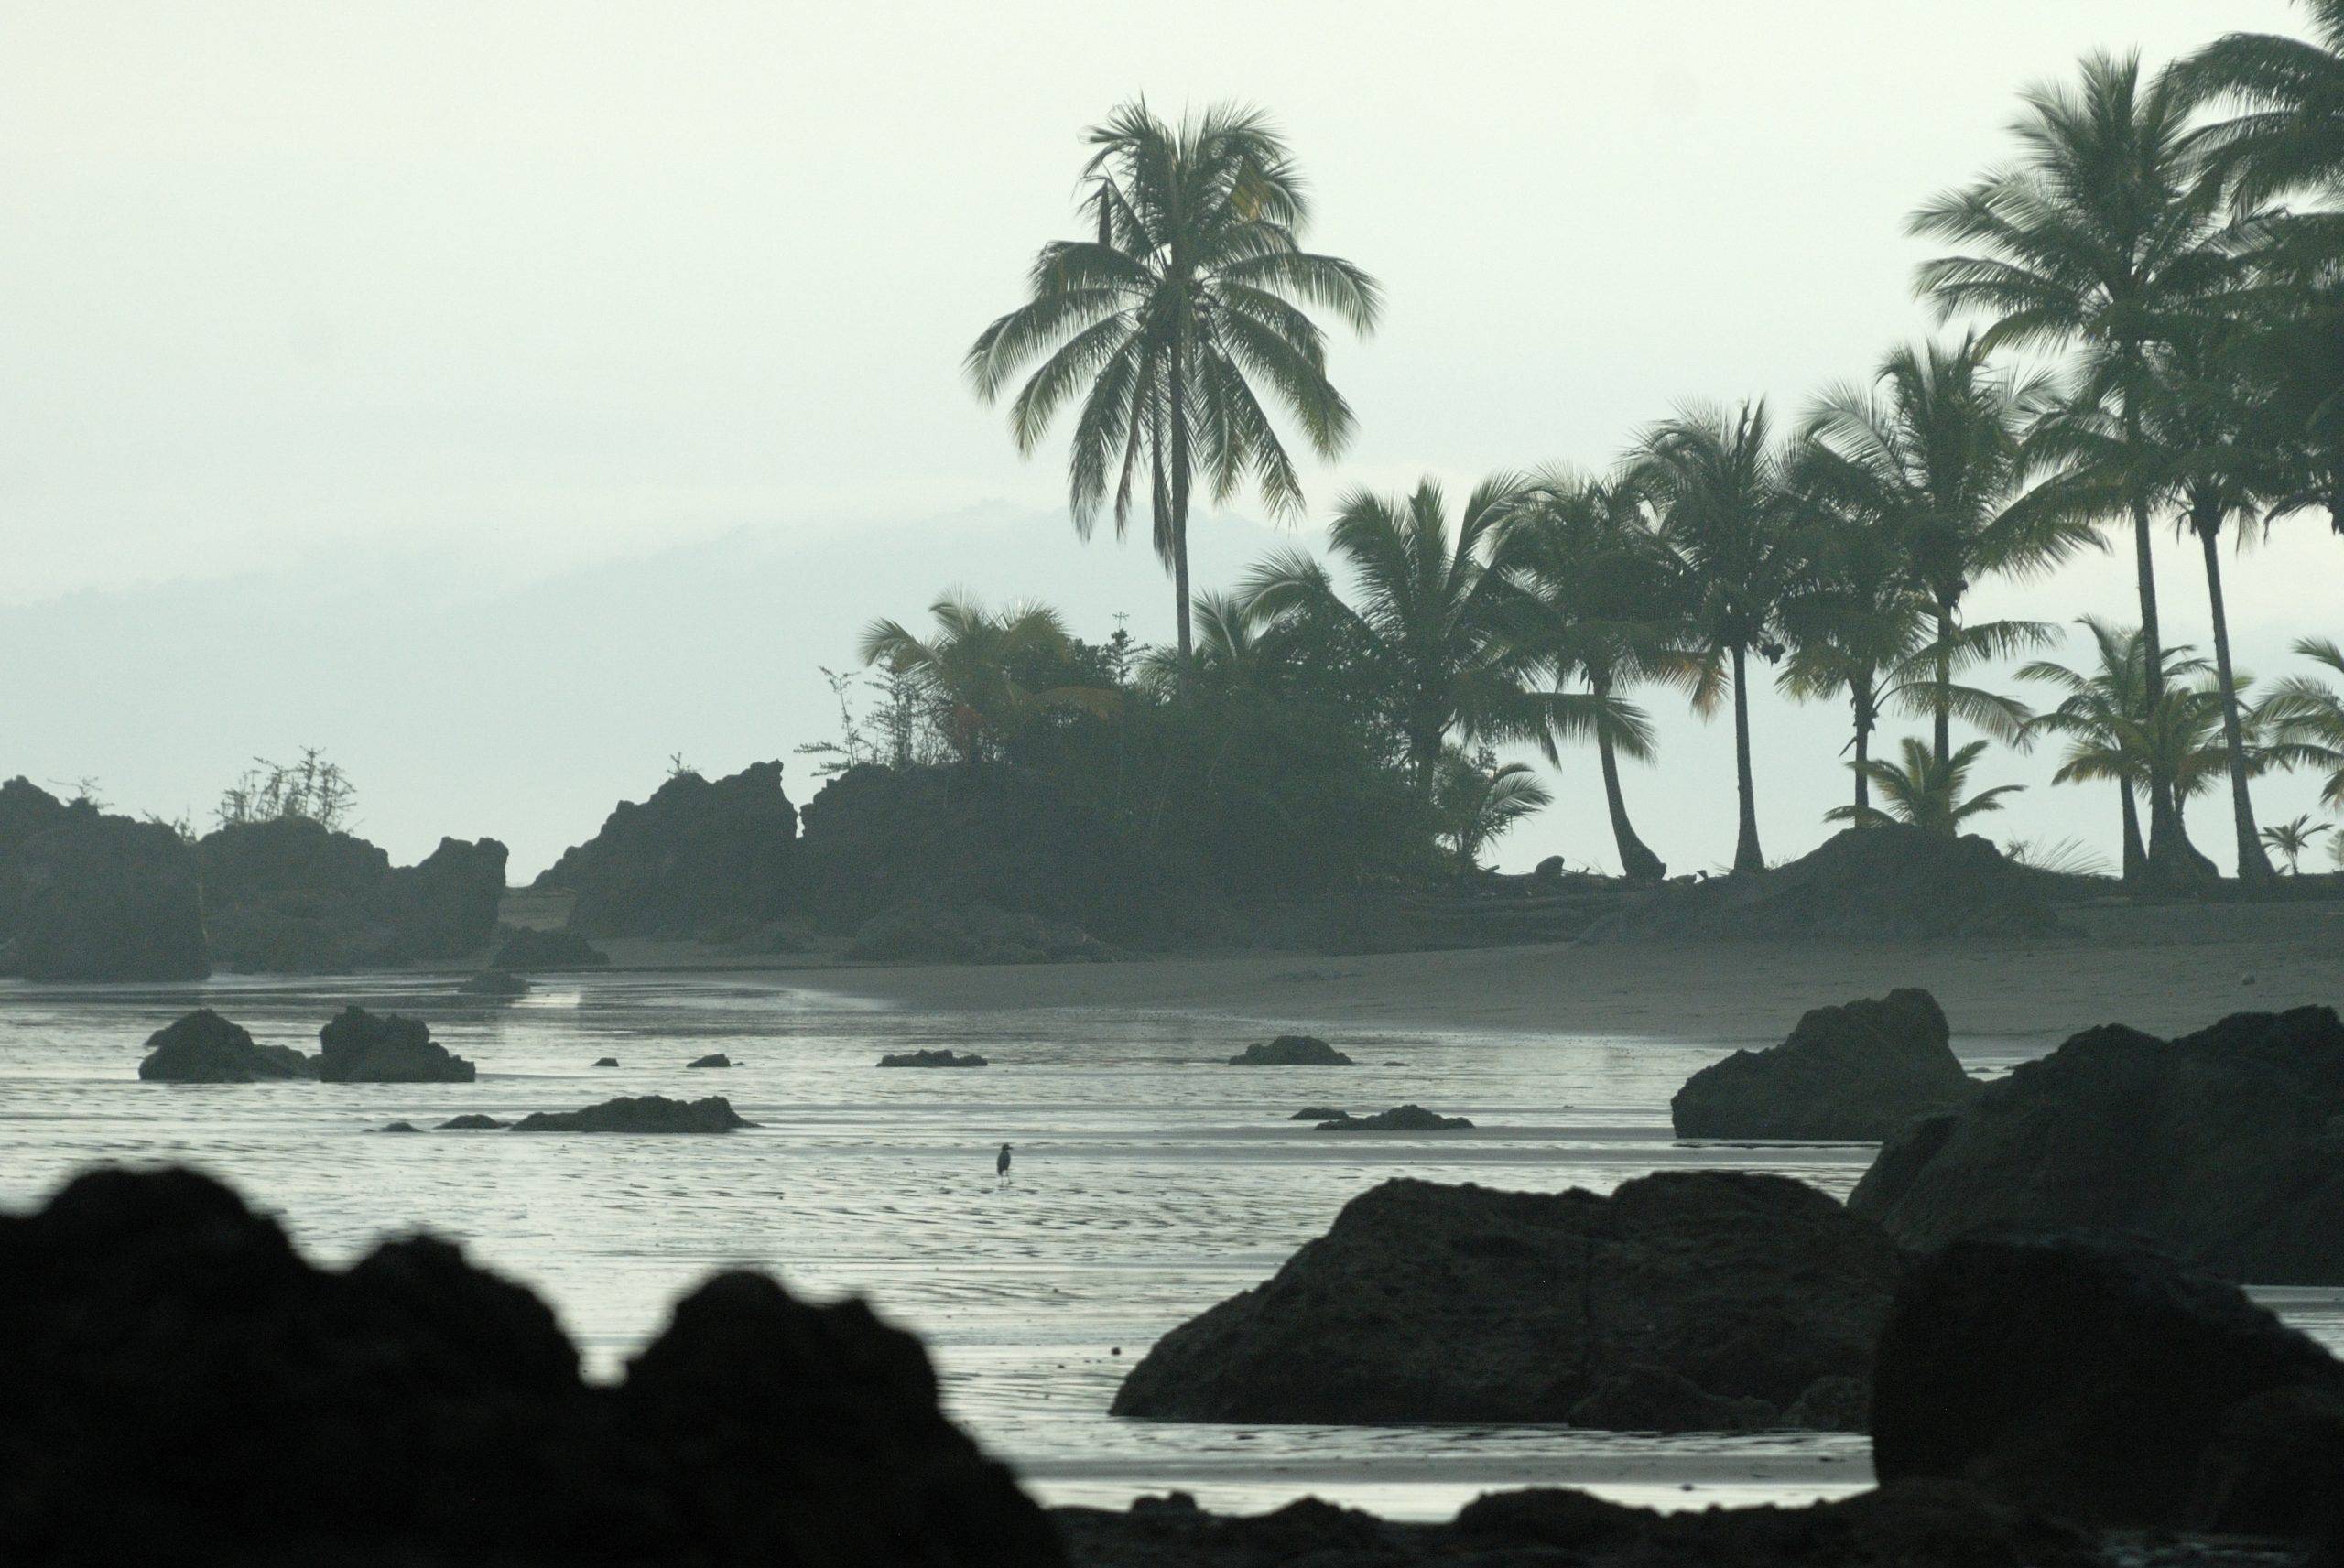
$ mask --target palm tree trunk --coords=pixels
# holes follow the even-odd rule
[[[2154,568],[2150,510],[2146,495],[2135,484],[2132,500],[2136,563],[2136,579],[2143,630],[2146,713],[2156,713],[2164,695],[2163,648]],[[2185,846],[2171,779],[2154,763],[2148,784],[2150,812],[2147,858],[2148,869],[2155,874],[2187,881],[2190,852]],[[2124,438],[2128,453],[2136,452],[2143,437],[2132,388],[2128,384],[2122,393]],[[2128,361],[2137,371],[2139,360],[2138,344],[2128,350]]]
[[[1608,730],[1599,725],[1596,739],[1610,820],[1623,875],[1632,882],[1656,882],[1666,878],[1666,864],[1640,839],[1628,817],[1613,744]],[[1598,686],[1598,695],[1604,695],[1607,688]]]
[[[2260,840],[2252,806],[2241,714],[2234,685],[2218,550],[2219,517],[2198,530],[2204,555],[2230,783],[2237,845],[2239,880],[2268,881],[2274,874]]]
[[[1852,826],[1866,827],[1869,811],[1869,736],[1874,724],[1872,694],[1868,681],[1858,683],[1853,688],[1854,723],[1853,752],[1854,791]]]
[[[1739,823],[1733,870],[1738,872],[1764,871],[1765,864],[1760,846],[1754,810],[1754,784],[1752,766],[1745,649],[1738,646],[1732,649],[1735,719],[1735,736]]]
[[[1170,544],[1176,596],[1176,619],[1181,689],[1185,694],[1192,665],[1191,600],[1187,532],[1190,481],[1189,449],[1182,356],[1176,351],[1170,369],[1169,415],[1172,427],[1171,515]]]
[[[2127,883],[2138,883],[2146,874],[2147,856],[2142,841],[2140,820],[2132,785],[2128,780],[2119,780],[2122,812],[2122,878]]]
[[[1950,754],[1950,699],[1951,646],[1954,610],[1950,601],[1940,600],[1937,611],[1937,646],[1936,651],[1934,678],[1937,687],[1933,721],[1933,741],[1936,761],[1940,770],[1948,764]]]

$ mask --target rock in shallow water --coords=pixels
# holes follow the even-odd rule
[[[137,1074],[142,1080],[157,1082],[224,1084],[315,1077],[316,1063],[291,1047],[257,1045],[248,1032],[208,1008],[187,1014],[150,1037]]]
[[[510,999],[527,994],[532,989],[532,983],[526,979],[501,969],[490,969],[475,975],[457,988],[461,994],[495,999]]]
[[[732,1067],[735,1064],[724,1053],[716,1053],[701,1056],[688,1063],[686,1067],[693,1069],[718,1069]]]
[[[722,1133],[757,1125],[738,1116],[724,1097],[713,1096],[689,1102],[656,1096],[614,1098],[577,1111],[531,1114],[513,1124],[512,1130],[526,1132]]]
[[[1353,1132],[1413,1131],[1439,1131],[1470,1130],[1474,1124],[1467,1118],[1443,1116],[1412,1103],[1364,1117],[1355,1117],[1338,1111],[1320,1122],[1315,1130]]]
[[[1354,1065],[1353,1059],[1317,1037],[1289,1034],[1250,1045],[1228,1060],[1228,1065]]]
[[[1741,1051],[1694,1074],[1671,1100],[1672,1125],[1679,1138],[1882,1141],[1921,1117],[1959,1107],[1978,1090],[1951,1051],[1948,1023],[1935,999],[1924,989],[1899,989],[1880,1000],[1866,1000],[1807,1011],[1782,1044],[1763,1051]]]
[[[990,1065],[988,1059],[973,1053],[962,1054],[948,1049],[920,1049],[906,1053],[884,1054],[876,1065],[890,1068],[980,1068]]]
[[[430,1038],[429,1027],[420,1020],[396,1014],[375,1015],[352,1005],[320,1030],[321,1051],[316,1064],[320,1081],[346,1083],[472,1082],[476,1076],[473,1063],[454,1055]]]

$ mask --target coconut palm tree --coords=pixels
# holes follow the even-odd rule
[[[1774,639],[1779,611],[1797,568],[1789,475],[1794,461],[1774,440],[1765,406],[1760,399],[1733,411],[1692,407],[1647,432],[1634,458],[1639,484],[1647,488],[1661,520],[1659,533],[1688,587],[1684,635],[1691,658],[1684,667],[1696,711],[1713,713],[1730,686],[1734,712],[1738,826],[1733,871],[1754,871],[1765,869],[1756,825],[1750,739],[1748,657],[1753,651],[1773,661],[1784,651]]]
[[[2078,620],[2091,639],[2094,663],[2076,668],[2050,660],[2033,661],[2017,671],[2019,679],[2050,684],[2067,694],[2057,707],[2031,719],[2030,732],[2066,737],[2067,747],[2054,784],[2108,782],[2117,784],[2122,812],[2122,870],[2126,881],[2139,881],[2148,870],[2136,801],[2149,776],[2150,746],[2145,731],[2148,697],[2146,639],[2138,628],[2122,627],[2088,615]],[[2181,647],[2163,652],[2166,682],[2203,673],[2207,666]]]
[[[1117,693],[1104,688],[1064,683],[1037,689],[1030,682],[1029,670],[1060,668],[1071,644],[1055,611],[1036,604],[1015,604],[997,612],[961,594],[946,594],[930,607],[937,630],[922,638],[892,619],[876,620],[865,630],[859,651],[864,665],[879,665],[914,684],[928,701],[936,724],[955,754],[971,765],[1015,741],[1027,727],[1054,711],[1080,711],[1104,718],[1116,711]]]
[[[1480,741],[1534,740],[1543,733],[1591,733],[1596,711],[1583,694],[1532,694],[1524,687],[1525,661],[1510,638],[1514,594],[1503,572],[1491,568],[1499,529],[1524,481],[1502,473],[1477,485],[1452,529],[1440,484],[1427,478],[1406,498],[1387,498],[1355,490],[1343,499],[1329,532],[1329,549],[1349,567],[1354,600],[1346,600],[1323,562],[1297,550],[1281,551],[1255,566],[1243,587],[1253,612],[1278,621],[1282,632],[1348,647],[1370,671],[1382,693],[1413,783],[1427,800],[1433,796],[1442,749],[1453,736]]]
[[[2310,847],[2315,838],[2334,830],[2331,824],[2313,824],[2306,813],[2286,822],[2262,828],[2262,838],[2268,848],[2284,857],[2288,875],[2300,875],[2300,858]]]
[[[1461,881],[1476,871],[1481,849],[1522,820],[1552,803],[1552,795],[1526,763],[1517,762],[1500,764],[1492,752],[1483,747],[1470,753],[1452,746],[1445,750],[1438,764],[1433,799],[1440,833],[1456,853],[1458,875]]]
[[[1289,669],[1288,651],[1283,642],[1268,633],[1264,617],[1239,594],[1208,590],[1195,595],[1194,614],[1197,634],[1189,666],[1184,671],[1177,649],[1152,647],[1139,659],[1138,680],[1150,692],[1166,695],[1178,691],[1184,677],[1200,690],[1266,689],[1278,684]]]
[[[2033,577],[2100,544],[2090,514],[2069,502],[2062,485],[2032,483],[2046,466],[2045,450],[2029,438],[2055,402],[2047,379],[1996,372],[1974,333],[1957,344],[1899,348],[1887,357],[1870,388],[1843,386],[1825,395],[1810,418],[1818,480],[1847,511],[1896,537],[1913,582],[1926,593],[1934,619],[1935,702],[1932,708],[1934,752],[1940,765],[1950,756],[1950,725],[1959,707],[1952,676],[1965,630],[1980,633],[1970,639],[2014,650],[2056,641],[2052,629],[2037,622],[2007,621],[1966,630],[1959,622],[1962,601],[1972,587],[1991,576]],[[1985,720],[2002,739],[2011,734],[2001,709],[1988,708]]]
[[[2256,719],[2268,732],[2272,763],[2284,768],[2309,767],[2326,772],[2320,799],[2324,806],[2344,809],[2344,693],[2317,677],[2299,676],[2281,679],[2257,708]],[[2294,644],[2294,652],[2344,677],[2344,651],[2333,639],[2304,638]]]
[[[2195,100],[2219,102],[2238,110],[2236,117],[2206,129],[2200,140],[2217,171],[2236,181],[2240,199],[2250,205],[2295,193],[2344,189],[2344,0],[2304,0],[2315,37],[2308,40],[2270,34],[2230,33],[2176,68],[2176,82]]]
[[[2001,810],[2005,797],[2024,789],[2023,785],[2001,785],[1965,796],[1968,775],[1990,743],[1984,740],[1971,741],[1940,762],[1929,742],[1909,736],[1901,741],[1903,764],[1875,759],[1862,764],[1889,805],[1889,812],[1852,805],[1834,807],[1825,814],[1826,819],[1851,821],[1861,827],[1896,820],[1930,832],[1952,836],[1971,817]]]
[[[1320,456],[1339,453],[1352,432],[1352,412],[1327,375],[1325,337],[1307,308],[1328,309],[1362,335],[1373,329],[1379,308],[1379,286],[1351,263],[1302,249],[1310,210],[1303,181],[1282,137],[1259,111],[1223,105],[1171,125],[1134,100],[1088,133],[1094,152],[1082,175],[1086,238],[1047,243],[1030,271],[1027,301],[987,326],[967,354],[966,370],[979,395],[990,403],[1037,360],[1011,403],[1012,434],[1022,452],[1037,446],[1062,406],[1080,400],[1069,458],[1069,501],[1078,533],[1087,538],[1103,507],[1122,535],[1137,495],[1148,500],[1156,549],[1175,580],[1178,654],[1185,665],[1192,647],[1188,538],[1191,494],[1198,482],[1219,503],[1251,484],[1274,515],[1300,514],[1300,476],[1263,399],[1281,406]]]
[[[1598,480],[1550,469],[1535,477],[1511,510],[1497,559],[1518,591],[1518,623],[1509,634],[1529,667],[1556,691],[1584,684],[1610,821],[1622,873],[1631,881],[1655,882],[1666,877],[1666,865],[1642,841],[1630,819],[1621,782],[1619,758],[1648,762],[1655,753],[1649,716],[1622,694],[1633,685],[1682,663],[1672,641],[1683,583],[1673,558],[1656,538],[1646,500],[1633,472]],[[1554,735],[1539,737],[1550,761],[1557,760]]]
[[[2148,350],[2162,322],[2184,316],[2235,287],[2241,276],[2244,241],[2229,221],[2223,183],[2190,146],[2191,97],[2168,75],[2144,80],[2138,58],[2094,54],[2082,60],[2078,86],[2037,85],[2024,93],[2025,111],[2011,129],[2021,146],[2017,162],[1925,204],[1909,221],[1913,233],[1966,248],[1921,265],[1915,286],[1942,319],[1970,312],[1991,318],[1980,343],[1988,352],[2005,347],[2079,348],[2085,359],[2077,395],[2088,407],[2109,402],[2127,449],[2143,450],[2142,402]],[[2154,568],[2148,490],[2136,481],[2122,487],[2132,524],[2148,703],[2154,708],[2165,670]],[[2177,852],[2178,817],[2171,779],[2151,778],[2150,864],[2178,875],[2190,862]]]

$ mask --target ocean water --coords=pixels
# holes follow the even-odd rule
[[[548,1297],[596,1373],[609,1375],[663,1325],[671,1300],[713,1269],[754,1266],[818,1298],[856,1293],[928,1344],[951,1411],[1047,1501],[1118,1505],[1141,1493],[1186,1488],[1210,1508],[1250,1511],[1311,1493],[1400,1517],[1437,1517],[1495,1486],[1573,1485],[1659,1507],[1815,1498],[1868,1485],[1866,1443],[1856,1435],[1789,1433],[1644,1438],[1551,1427],[1245,1428],[1116,1421],[1105,1413],[1121,1376],[1158,1334],[1268,1274],[1355,1195],[1393,1174],[1529,1190],[1599,1189],[1654,1169],[1708,1164],[1784,1172],[1843,1195],[1871,1160],[1870,1147],[1679,1144],[1669,1136],[1666,1100],[1686,1076],[1741,1042],[1707,1045],[1566,1035],[1327,1032],[1362,1065],[1352,1069],[1232,1068],[1224,1058],[1273,1028],[1242,1017],[1098,1011],[949,1012],[904,1010],[781,977],[607,973],[550,981],[512,1004],[462,999],[428,979],[222,980],[190,989],[0,986],[0,1206],[26,1207],[94,1162],[188,1162],[227,1177],[320,1260],[348,1260],[387,1235],[429,1229]],[[472,1085],[148,1086],[135,1077],[146,1035],[194,1005],[214,1006],[266,1043],[314,1047],[317,1026],[349,1001],[415,1013],[480,1071]],[[384,1135],[385,1122],[575,1108],[615,1094],[724,1095],[759,1128],[722,1137]],[[1407,1100],[1475,1120],[1470,1133],[1325,1135],[1285,1118],[1308,1104],[1375,1111]],[[2270,1292],[2275,1306],[2333,1345],[2344,1345],[2344,1292]],[[881,1054],[923,1046],[977,1050],[994,1065],[977,1071],[879,1070]],[[1973,1071],[1999,1072],[2054,1041],[1958,1041]],[[994,1149],[1015,1145],[1012,1181],[995,1183]],[[739,1066],[688,1070],[692,1058],[722,1050]]]

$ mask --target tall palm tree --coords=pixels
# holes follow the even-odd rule
[[[2236,285],[2242,242],[2228,220],[2223,182],[2190,146],[2191,98],[2169,74],[2144,81],[2138,57],[2094,54],[2082,60],[2078,86],[2038,85],[2024,93],[2025,111],[2011,128],[2021,147],[2017,162],[1925,204],[1909,221],[1912,232],[1968,249],[1922,265],[1915,284],[1942,319],[1970,311],[1991,318],[1982,347],[2076,347],[2085,355],[2078,395],[2089,403],[2111,402],[2126,448],[2142,450],[2141,402],[2147,351],[2161,321],[2177,318]],[[2146,488],[2136,482],[2123,487],[2132,519],[2149,704],[2162,692],[2165,669]],[[2159,776],[2150,779],[2150,865],[2174,874],[2190,864],[2179,851],[2178,811],[2171,780]]]
[[[1861,827],[1897,820],[1930,832],[1952,836],[1971,817],[2001,810],[2005,797],[2024,789],[2024,785],[2001,785],[1965,796],[1968,775],[1990,743],[1983,740],[1972,741],[1940,761],[1930,744],[1915,737],[1904,737],[1900,743],[1904,760],[1902,765],[1879,759],[1863,763],[1891,807],[1887,813],[1864,806],[1839,806],[1825,813],[1826,820],[1850,820]]]
[[[1818,481],[1858,516],[1896,536],[1913,580],[1926,594],[1935,621],[1933,734],[1935,759],[1942,766],[1950,756],[1950,726],[1957,708],[1952,676],[1964,629],[1979,634],[1970,638],[2016,648],[2050,643],[2055,633],[2039,622],[2012,621],[1963,629],[1959,611],[1967,592],[1990,575],[2030,578],[2100,544],[2090,514],[2067,502],[2064,486],[2030,484],[2045,465],[2044,451],[2029,437],[2055,403],[2047,379],[1997,373],[1974,333],[1958,344],[1900,348],[1888,355],[1870,388],[1842,387],[1825,395],[1811,418]]]
[[[1775,442],[1763,399],[1732,411],[1690,408],[1647,432],[1634,459],[1640,483],[1649,488],[1661,520],[1660,538],[1676,557],[1689,589],[1685,629],[1692,661],[1688,679],[1696,711],[1710,713],[1722,699],[1729,676],[1734,711],[1738,825],[1733,870],[1751,872],[1765,869],[1756,825],[1751,752],[1748,655],[1756,651],[1772,660],[1783,651],[1772,639],[1780,610],[1796,568],[1788,473],[1793,461]]]
[[[1461,881],[1477,869],[1481,849],[1519,822],[1552,803],[1552,795],[1527,764],[1518,762],[1501,763],[1487,747],[1470,753],[1451,746],[1445,750],[1438,769],[1433,807],[1442,834],[1456,851],[1458,875]]]
[[[1517,476],[1500,474],[1476,486],[1452,530],[1441,486],[1427,478],[1406,498],[1384,498],[1358,490],[1343,498],[1329,533],[1329,548],[1349,566],[1356,602],[1346,600],[1322,561],[1297,550],[1281,551],[1255,566],[1243,589],[1253,609],[1309,635],[1348,645],[1375,675],[1413,782],[1425,799],[1431,799],[1443,747],[1453,736],[1474,740],[1529,740],[1545,730],[1586,734],[1595,720],[1587,700],[1573,694],[1531,695],[1523,687],[1524,663],[1509,638],[1511,593],[1503,575],[1490,566],[1500,526],[1523,482]]]
[[[1022,452],[1035,448],[1064,405],[1080,398],[1069,460],[1069,501],[1078,533],[1087,538],[1103,506],[1122,535],[1139,492],[1151,507],[1155,547],[1175,581],[1178,651],[1185,665],[1192,648],[1188,536],[1191,492],[1199,480],[1217,503],[1252,484],[1274,515],[1300,514],[1300,477],[1257,388],[1286,410],[1320,456],[1339,453],[1352,432],[1352,411],[1328,377],[1324,335],[1305,307],[1325,308],[1362,335],[1373,329],[1381,301],[1377,284],[1351,263],[1301,248],[1310,212],[1304,184],[1283,139],[1258,110],[1220,106],[1172,125],[1134,100],[1091,130],[1080,205],[1090,235],[1045,244],[1030,272],[1027,301],[987,326],[967,354],[966,370],[980,396],[992,402],[1024,366],[1039,360],[1011,402],[1012,433]]]
[[[2317,677],[2299,676],[2281,679],[2257,708],[2257,720],[2269,730],[2271,761],[2281,768],[2307,767],[2326,772],[2320,799],[2327,806],[2344,809],[2344,692]],[[2344,650],[2332,639],[2306,638],[2295,643],[2294,652],[2344,677]]]
[[[1646,499],[1632,472],[1597,480],[1551,469],[1535,477],[1508,518],[1498,559],[1519,592],[1517,626],[1509,634],[1531,668],[1559,692],[1579,682],[1586,687],[1607,810],[1622,873],[1631,881],[1659,882],[1667,867],[1640,838],[1628,815],[1618,759],[1649,761],[1655,752],[1647,714],[1622,695],[1633,685],[1680,662],[1672,642],[1683,580],[1655,533]],[[1549,760],[1557,758],[1553,735],[1541,734]]]
[[[876,620],[865,630],[859,652],[865,665],[880,665],[912,682],[927,697],[939,730],[958,757],[972,765],[990,752],[1014,741],[1028,726],[1052,712],[1076,710],[1105,718],[1116,709],[1116,694],[1109,689],[1067,683],[1036,689],[1024,673],[1028,668],[1058,666],[1071,646],[1055,611],[1035,604],[1017,604],[995,612],[962,594],[946,594],[930,607],[937,630],[925,638],[890,619]]]
[[[2208,128],[2202,136],[2216,169],[2237,181],[2240,199],[2251,204],[2295,192],[2344,189],[2344,0],[2303,0],[2316,37],[2308,41],[2279,35],[2236,33],[2227,35],[2175,68],[2177,83],[2196,100],[2222,102],[2239,110],[2236,117]]]
[[[2078,668],[2045,659],[2030,663],[2017,672],[2020,679],[2050,684],[2067,694],[2056,707],[2032,719],[2029,730],[2066,737],[2067,747],[2054,784],[2108,782],[2117,784],[2122,812],[2122,870],[2126,881],[2139,881],[2148,867],[2136,803],[2150,773],[2145,717],[2149,710],[2146,639],[2138,627],[2122,627],[2089,615],[2078,620],[2090,637],[2094,661]],[[2188,657],[2186,649],[2163,649],[2165,683],[2204,672],[2205,662]]]

